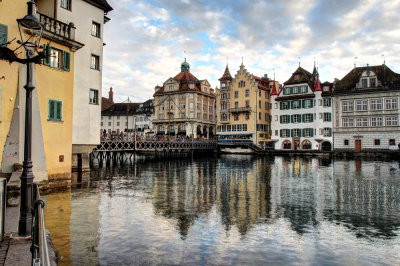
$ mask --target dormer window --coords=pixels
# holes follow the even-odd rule
[[[376,86],[376,78],[371,78],[369,79],[370,83],[370,87],[372,88],[375,88]]]
[[[362,88],[368,88],[368,79],[365,78],[361,80],[362,82]]]
[[[189,82],[189,87],[190,89],[194,89],[194,82],[192,81]]]
[[[173,85],[169,85],[168,90],[170,91],[174,90],[174,86]]]
[[[295,74],[294,77],[295,80],[300,80],[301,76],[301,74]]]
[[[324,86],[323,89],[324,92],[329,92],[329,86]]]

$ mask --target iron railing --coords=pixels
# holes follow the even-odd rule
[[[39,188],[39,184],[34,182],[33,187],[33,197],[32,218],[33,222],[32,233],[32,244],[31,248],[32,256],[32,265],[37,266],[50,266],[50,260],[48,247],[47,242],[46,231],[44,217],[44,209],[45,203],[40,197]]]

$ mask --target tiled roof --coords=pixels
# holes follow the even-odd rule
[[[220,81],[225,80],[232,80],[232,77],[229,70],[228,65],[226,65],[226,68],[224,73],[220,79],[219,79]]]
[[[107,109],[113,105],[114,103],[112,101],[105,97],[102,97],[101,109],[103,110]]]
[[[284,85],[298,84],[301,83],[308,83],[308,84],[313,91],[314,87],[313,76],[311,73],[299,66],[295,72],[292,75],[285,83],[284,81]],[[298,75],[296,74],[300,74],[300,79],[295,79],[295,75]]]
[[[361,67],[357,67],[353,69],[344,77],[335,84],[335,92],[345,92],[343,91],[354,89],[356,85],[359,81],[361,74],[365,71],[373,71],[377,76],[378,80],[382,83],[384,87],[396,87],[400,86],[400,74],[394,72],[384,64],[383,65],[371,66]]]

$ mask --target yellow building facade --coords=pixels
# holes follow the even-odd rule
[[[223,75],[220,79],[220,87],[217,92],[217,112],[218,116],[217,127],[217,134],[220,142],[251,142],[260,147],[265,147],[270,145],[271,130],[270,125],[271,117],[270,112],[271,108],[270,99],[270,91],[274,83],[279,84],[265,76],[261,78],[251,74],[246,70],[243,63],[233,79],[230,74],[228,66],[227,66]]]
[[[47,56],[41,65],[36,64],[33,73],[33,84],[35,88],[32,95],[32,157],[35,180],[44,183],[70,182],[71,174],[72,142],[72,119],[74,70],[73,72],[74,52],[79,44],[67,38],[60,38],[61,30],[57,33],[50,30],[52,23],[63,23],[54,20],[47,22],[41,42]],[[0,77],[5,76],[0,81],[1,93],[0,159],[1,163],[0,172],[4,175],[12,174],[11,179],[19,182],[20,171],[19,166],[23,162],[25,107],[25,91],[23,87],[26,83],[26,65],[15,62],[11,63],[0,59]],[[0,6],[0,27],[6,28],[5,38],[3,30],[3,40],[11,42],[5,45],[12,50],[18,47],[17,41],[20,37],[16,19],[26,15],[26,1],[1,1]],[[22,47],[16,51],[21,53],[18,55],[21,59],[25,53]]]

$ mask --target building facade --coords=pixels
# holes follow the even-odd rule
[[[394,72],[384,64],[375,66],[357,67],[352,70],[342,79],[335,84],[334,100],[335,119],[334,136],[335,150],[350,150],[354,151],[369,150],[380,150],[397,149],[397,146],[400,142],[399,106],[400,96],[400,75]]]
[[[272,113],[272,128],[273,134],[272,139],[275,143],[275,149],[280,150],[332,150],[333,145],[332,128],[332,84],[326,82],[322,86],[319,80],[319,76],[315,66],[312,74],[299,66],[289,79],[281,89],[274,87],[271,93]]]
[[[42,65],[36,64],[33,73],[33,83],[35,87],[32,93],[32,157],[35,182],[68,183],[71,177],[72,142],[73,99],[73,92],[75,52],[80,49],[83,45],[75,40],[73,33],[74,29],[67,22],[72,20],[61,21],[49,18],[46,22],[41,43],[45,48],[46,55]],[[25,97],[26,71],[26,64],[10,63],[0,60],[1,75],[5,78],[0,80],[1,94],[0,111],[1,115],[0,148],[1,172],[7,175],[11,174],[11,180],[19,183],[20,169],[24,154]],[[26,15],[26,1],[1,1],[0,6],[2,13],[0,18],[1,40],[3,45],[13,50],[19,46],[14,40],[20,40],[16,19]],[[37,4],[44,9],[48,8],[46,1],[38,0]],[[40,12],[39,16],[42,23],[44,18]],[[18,52],[25,53],[22,47]],[[56,29],[55,24],[60,25],[60,28]]]
[[[47,23],[53,20],[59,20],[64,22],[72,27],[75,40],[83,45],[80,49],[75,51],[74,71],[73,102],[73,129],[72,133],[73,169],[82,164],[82,170],[89,170],[88,155],[100,142],[100,138],[99,134],[100,128],[101,107],[100,103],[102,87],[102,76],[103,54],[104,38],[103,40],[104,24],[110,19],[105,16],[112,8],[106,0],[40,0],[37,1],[41,16],[42,22]]]
[[[102,110],[101,122],[100,123],[102,133],[106,132],[106,136],[112,134],[120,134],[121,132],[125,132],[134,133],[143,136],[147,134],[152,134],[154,133],[152,120],[154,119],[154,113],[153,100],[151,99],[147,101],[142,103],[133,103],[129,102],[123,103],[115,103],[108,107]]]
[[[270,91],[274,84],[278,84],[278,82],[273,81],[266,76],[262,78],[256,76],[249,73],[242,63],[234,78],[232,78],[227,65],[223,75],[220,79],[220,89],[218,90],[217,107],[218,118],[217,125],[217,132],[219,141],[233,141],[250,142],[263,147],[270,146],[271,129],[270,124],[271,119],[270,112],[271,107],[270,98]]]
[[[215,95],[214,91],[207,80],[198,80],[194,75],[190,73],[190,66],[185,60],[181,65],[181,72],[165,81],[163,86],[155,86],[154,102],[155,114],[153,122],[155,129],[157,135],[180,136],[191,136],[195,138],[213,138],[215,134],[216,119],[215,106]]]

